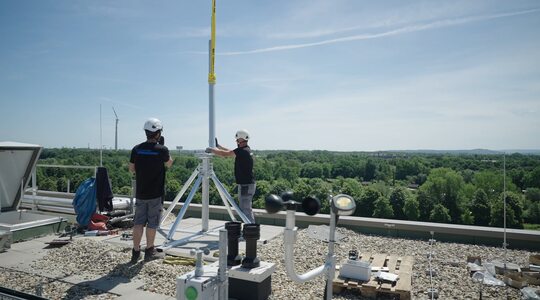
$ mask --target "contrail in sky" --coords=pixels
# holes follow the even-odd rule
[[[532,9],[522,11],[497,14],[444,20],[432,22],[432,23],[413,25],[400,28],[380,33],[367,34],[363,34],[331,39],[308,43],[285,45],[258,49],[243,51],[226,52],[216,53],[217,55],[228,56],[272,52],[296,49],[312,47],[330,44],[361,40],[373,39],[420,31],[438,28],[460,25],[468,23],[494,19],[539,12],[540,9]]]

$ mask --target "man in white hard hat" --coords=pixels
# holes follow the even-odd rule
[[[136,177],[136,200],[133,233],[133,245],[131,262],[135,263],[139,260],[141,251],[140,245],[145,225],[146,227],[146,246],[144,260],[149,261],[157,257],[154,245],[156,231],[160,223],[163,199],[166,167],[170,167],[173,162],[169,154],[168,148],[164,146],[164,140],[161,135],[163,128],[161,121],[155,118],[150,118],[145,122],[144,127],[147,139],[145,142],[137,145],[132,149],[130,158],[129,169]]]
[[[248,143],[250,136],[247,130],[242,129],[237,131],[235,137],[237,145],[237,148],[233,150],[228,149],[218,144],[217,139],[216,140],[216,148],[207,148],[206,152],[215,154],[219,156],[228,157],[235,157],[235,168],[234,170],[236,182],[238,186],[238,195],[240,208],[245,215],[249,219],[250,223],[256,223],[252,209],[252,202],[256,187],[253,171],[253,159],[250,147],[249,148]]]

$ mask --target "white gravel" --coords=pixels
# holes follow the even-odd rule
[[[100,276],[120,276],[144,281],[143,289],[148,291],[175,297],[176,287],[175,278],[195,268],[191,266],[171,265],[163,264],[161,260],[145,263],[141,261],[134,265],[129,264],[131,249],[83,238],[77,238],[72,243],[57,249],[51,249],[46,256],[32,263],[32,268],[53,274],[61,273],[60,277],[76,274],[81,275],[90,280]],[[433,266],[438,272],[438,276],[434,277],[433,285],[439,292],[439,299],[478,299],[479,285],[470,279],[466,264],[467,255],[480,256],[483,262],[504,259],[504,253],[501,248],[453,243],[437,242],[434,247],[435,253]],[[429,287],[429,278],[425,271],[428,267],[429,243],[425,240],[413,240],[364,235],[342,228],[337,229],[345,237],[336,247],[338,262],[346,258],[349,250],[356,249],[360,253],[385,253],[391,255],[404,256],[409,255],[414,257],[412,285],[412,299],[428,299],[426,291]],[[40,283],[44,297],[53,299],[70,298],[75,295],[77,299],[113,299],[115,294],[97,291],[83,285],[74,286],[62,281],[12,270],[0,268],[0,285],[9,287],[33,294]],[[272,276],[272,294],[270,299],[322,299],[324,290],[324,279],[320,277],[308,282],[300,284],[291,281],[285,272],[283,261],[283,248],[282,235],[265,245],[259,245],[258,255],[262,260],[276,263],[276,271]],[[304,230],[299,230],[295,251],[295,264],[297,273],[301,274],[322,264],[327,252],[327,244],[309,237]],[[520,299],[520,290],[508,287],[495,287],[483,286],[483,299]],[[530,251],[508,250],[507,255],[508,261],[524,266],[527,264]],[[333,299],[364,299],[355,293],[345,292],[339,295],[335,295]]]

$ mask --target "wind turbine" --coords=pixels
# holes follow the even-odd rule
[[[119,121],[118,116],[113,106],[112,108],[116,118],[115,127],[115,150],[118,150],[118,123]]]

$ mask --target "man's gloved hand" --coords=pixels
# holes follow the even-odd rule
[[[165,141],[164,137],[162,136],[161,135],[158,141],[158,144],[163,145],[164,145]]]
[[[213,151],[212,152],[213,148],[209,147],[208,146],[205,150],[206,153],[212,153]]]
[[[218,148],[221,146],[219,145],[217,137],[215,137],[215,146]]]

